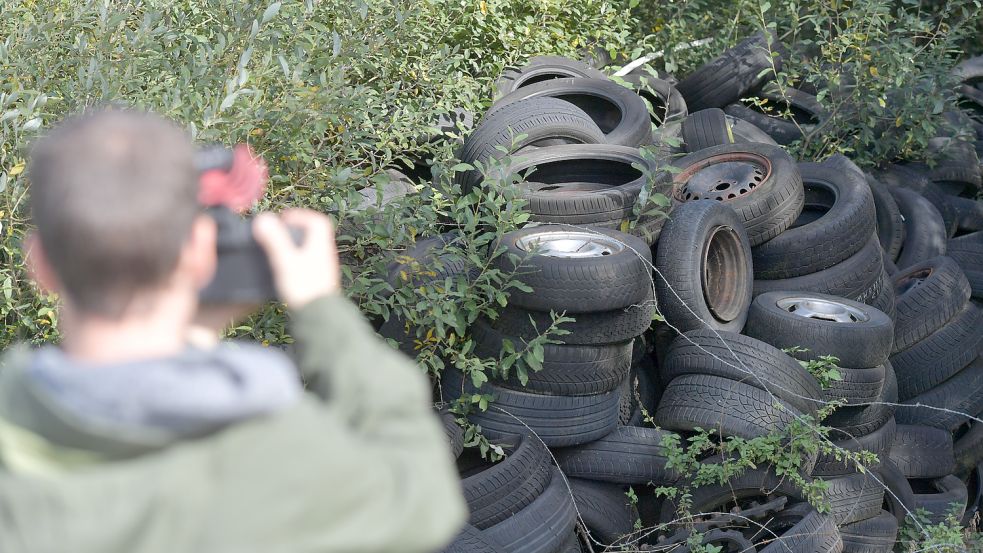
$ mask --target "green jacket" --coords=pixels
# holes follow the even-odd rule
[[[252,419],[196,439],[158,445],[82,424],[66,416],[25,378],[26,351],[8,354],[0,371],[0,553],[296,552],[434,552],[447,544],[465,522],[466,510],[444,433],[430,406],[430,392],[426,379],[408,360],[379,341],[353,304],[340,297],[325,297],[295,313],[293,333],[300,353],[298,362],[308,393],[295,405],[275,415]],[[85,449],[64,445],[86,443]]]

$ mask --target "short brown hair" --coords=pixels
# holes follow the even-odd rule
[[[30,155],[31,211],[44,251],[67,296],[76,307],[86,313],[118,318],[138,293],[159,288],[172,275],[197,213],[197,180],[190,137],[177,125],[151,113],[115,109],[96,111],[66,120],[36,144]]]

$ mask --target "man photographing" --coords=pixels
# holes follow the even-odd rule
[[[412,364],[381,342],[340,292],[340,268],[329,218],[305,209],[258,216],[253,226],[255,238],[269,259],[276,292],[291,312],[298,355],[296,366],[278,352],[254,346],[220,344],[206,349],[189,346],[187,337],[199,310],[198,291],[210,281],[216,265],[216,224],[200,209],[192,143],[179,127],[152,115],[127,111],[106,111],[69,120],[39,142],[31,154],[32,214],[37,230],[25,243],[34,280],[61,299],[62,345],[6,353],[0,373],[0,552],[45,552],[433,552],[448,544],[467,514],[444,434],[430,407],[428,383]],[[300,246],[291,238],[287,224],[304,232]]]

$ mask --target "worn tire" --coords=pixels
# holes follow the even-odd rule
[[[685,375],[673,379],[665,389],[655,415],[657,425],[674,431],[690,432],[700,428],[717,432],[724,437],[735,436],[748,439],[764,436],[787,427],[801,413],[787,403],[760,389],[749,384],[709,375]]]
[[[973,420],[965,423],[965,428],[958,429],[954,434],[954,445],[953,449],[956,462],[956,469],[953,473],[960,476],[964,476],[977,467],[983,460],[983,423]],[[975,418],[982,418],[983,413],[978,413]]]
[[[829,433],[829,439],[833,440],[833,445],[846,451],[855,453],[863,451],[867,451],[875,454],[880,458],[887,457],[894,440],[897,426],[893,418],[889,418],[887,422],[880,428],[868,434],[861,436],[854,436],[834,428]],[[836,453],[819,454],[815,467],[812,472],[812,476],[835,477],[848,475],[869,470],[871,466],[858,467],[857,464],[845,459],[838,460]]]
[[[983,358],[978,357],[954,376],[925,393],[906,400],[897,412],[898,421],[907,424],[921,424],[953,431],[970,419],[970,415],[983,412]],[[931,409],[931,407],[943,408],[948,410]]]
[[[685,149],[689,154],[712,146],[735,143],[736,141],[723,111],[717,108],[709,108],[691,114],[681,122],[681,133]]]
[[[494,84],[494,97],[497,101],[518,89],[528,85],[556,79],[577,78],[589,78],[606,80],[607,76],[601,71],[581,61],[558,56],[534,56],[521,68],[506,68]]]
[[[739,332],[744,326],[751,299],[753,275],[748,237],[739,216],[725,204],[712,200],[696,200],[679,205],[671,212],[669,221],[665,224],[655,257],[655,287],[659,311],[668,323],[683,332],[708,327],[724,331]]]
[[[769,540],[759,552],[764,553],[840,553],[844,551],[844,545],[839,532],[832,518],[825,514],[820,513],[807,503],[801,501],[774,516],[779,519],[785,516],[805,514],[800,520],[776,539]]]
[[[974,360],[980,353],[983,342],[983,333],[979,332],[983,324],[983,312],[972,304],[968,304],[965,308],[937,331],[905,350],[891,356],[891,361],[898,378],[900,399],[906,400],[927,392],[950,378]]]
[[[529,147],[548,146],[563,144],[603,144],[606,140],[604,134],[596,124],[583,110],[568,102],[554,98],[529,98],[488,114],[465,140],[459,155],[460,162],[474,165],[479,164],[486,167],[489,160],[507,155],[500,149],[505,149],[510,153],[517,152]],[[481,171],[474,169],[455,175],[456,180],[462,185],[462,190],[467,192],[482,180]],[[523,135],[521,140],[514,140]]]
[[[879,465],[873,469],[873,472],[883,484],[885,488],[884,501],[883,505],[884,509],[892,514],[900,525],[904,524],[907,517],[914,511],[914,494],[909,482],[895,465],[888,459],[881,459]]]
[[[572,497],[562,476],[554,471],[550,484],[530,505],[501,522],[485,530],[486,537],[511,553],[556,553],[576,527],[576,514]]]
[[[693,488],[690,493],[689,513],[703,513],[722,506],[732,501],[763,496],[784,496],[796,501],[803,501],[802,491],[786,477],[777,476],[774,471],[763,468],[748,469],[733,477],[723,484],[708,484]],[[663,502],[660,519],[663,522],[675,520],[678,507],[676,502],[671,499],[667,499]],[[703,463],[712,464],[709,460]]]
[[[942,256],[913,265],[894,276],[892,284],[896,294],[896,305],[894,347],[894,352],[900,352],[914,345],[940,329],[966,307],[971,294],[970,285],[959,265],[949,257]]]
[[[709,375],[743,383],[773,394],[795,408],[799,412],[813,414],[822,402],[822,392],[818,381],[797,362],[782,351],[754,338],[734,333],[705,330],[695,330],[675,339],[668,348],[661,371],[663,382],[667,384],[679,377],[690,375]]]
[[[875,229],[875,204],[863,174],[853,163],[841,156],[835,156],[822,163],[799,163],[798,168],[805,186],[805,208],[791,228],[753,249],[754,272],[757,279],[780,279],[796,277],[821,271],[845,260],[865,246]]]
[[[745,40],[699,68],[678,83],[677,88],[683,95],[691,112],[709,108],[721,108],[736,101],[774,76],[770,69],[781,70],[783,49],[774,34],[770,37],[760,33]],[[772,51],[781,54],[777,57],[772,57]]]
[[[899,526],[898,520],[888,511],[882,511],[878,516],[842,526],[839,530],[843,543],[843,553],[891,553],[894,547],[897,538]]]
[[[946,254],[946,242],[948,235],[942,216],[932,204],[918,193],[911,190],[895,187],[890,190],[897,203],[905,222],[905,229],[906,237],[901,252],[896,260],[898,268],[903,270],[924,260]]]
[[[453,542],[440,552],[443,553],[507,553],[500,546],[488,539],[482,531],[468,524],[455,538]]]
[[[542,493],[550,482],[551,468],[549,453],[536,437],[526,435],[501,441],[500,445],[511,447],[510,453],[497,463],[491,464],[482,459],[476,450],[470,450],[458,459],[458,467],[462,474],[462,491],[470,512],[469,523],[480,529],[485,529],[506,519],[509,515],[522,509]]]
[[[837,410],[824,420],[824,424],[838,429],[850,435],[857,436],[866,435],[882,427],[895,413],[898,396],[897,379],[893,369],[888,362],[885,366],[885,383],[876,401],[870,403],[844,407]]]
[[[745,333],[781,349],[796,347],[804,348],[809,351],[791,353],[793,357],[802,360],[814,359],[825,354],[839,358],[838,365],[851,368],[868,368],[882,365],[891,352],[894,335],[893,322],[886,314],[870,306],[838,297],[820,294],[806,294],[795,292],[769,292],[756,297],[751,306]],[[834,312],[842,321],[830,320]]]
[[[456,416],[452,413],[442,409],[439,413],[450,448],[450,452],[455,459],[459,457],[463,451],[464,447],[464,429],[457,423]]]
[[[840,367],[841,380],[831,382],[823,391],[823,398],[828,401],[845,401],[845,405],[859,405],[876,401],[884,385],[886,374],[886,365],[883,364],[872,368],[856,369]]]
[[[649,104],[652,123],[658,126],[669,124],[685,119],[688,113],[688,108],[684,99],[672,83],[655,75],[647,74],[642,71],[636,70],[621,78],[631,85],[633,90]]]
[[[898,425],[890,451],[890,459],[907,478],[940,478],[952,473],[956,469],[952,434],[946,430],[920,425]]]
[[[748,121],[764,131],[779,144],[787,145],[816,131],[828,118],[828,113],[817,100],[816,96],[804,91],[786,87],[783,92],[775,87],[766,85],[756,96],[767,101],[769,105],[780,105],[781,116],[762,113],[755,104],[746,105],[734,102],[723,109],[728,115]],[[787,110],[792,114],[791,120],[785,116]]]
[[[468,416],[472,423],[480,425],[485,435],[493,439],[527,435],[531,428],[549,448],[578,445],[596,440],[608,434],[617,427],[620,390],[589,396],[551,396],[521,392],[485,383],[479,392],[493,395],[494,399],[487,411],[474,413]],[[455,399],[466,393],[479,393],[469,379],[465,382],[460,372],[448,370],[442,374],[444,395]]]
[[[904,221],[897,204],[887,188],[869,173],[866,177],[868,185],[871,190],[875,205],[877,235],[883,249],[892,262],[896,260],[902,248],[905,238],[905,230]]]
[[[672,188],[673,199],[678,203],[701,199],[711,199],[723,202],[736,211],[744,223],[751,246],[757,246],[777,236],[791,226],[803,208],[805,195],[800,174],[794,160],[780,147],[759,143],[739,143],[711,147],[687,155],[672,163],[678,171],[673,174],[661,174],[657,181],[659,189]],[[710,187],[706,179],[722,170],[717,187]],[[727,188],[719,189],[720,184],[727,184]]]
[[[568,479],[576,508],[591,539],[606,545],[612,545],[621,538],[635,530],[634,526],[638,518],[637,509],[630,502],[623,487],[618,485],[574,478]]]
[[[530,212],[532,220],[537,222],[614,227],[619,227],[633,215],[633,208],[647,180],[645,173],[636,167],[641,167],[651,174],[656,171],[652,161],[641,156],[638,149],[604,144],[582,144],[553,146],[520,153],[510,159],[507,165],[499,169],[497,176],[507,181],[527,175],[532,180],[518,184],[519,192],[528,203],[526,209]]]
[[[610,434],[594,442],[573,448],[559,449],[554,452],[557,462],[564,473],[571,477],[611,483],[640,485],[652,482],[657,486],[671,484],[678,475],[665,467],[668,462],[662,442],[668,432],[657,429],[627,426],[619,426]]]
[[[754,279],[754,296],[773,291],[796,291],[830,295],[862,302],[874,300],[879,289],[879,282],[883,268],[880,246],[875,236],[870,236],[866,245],[852,256],[841,262],[826,269],[813,273],[792,278],[768,280]]]
[[[528,98],[541,97],[553,97],[572,103],[588,114],[605,134],[606,143],[636,148],[652,143],[652,126],[648,110],[642,98],[629,89],[607,79],[579,78],[557,79],[531,84],[520,88],[499,99],[492,107],[488,114],[492,114],[508,105]]]
[[[948,242],[947,249],[948,255],[962,268],[971,288],[971,294],[973,298],[983,299],[983,230],[952,239]]]
[[[840,526],[875,517],[880,514],[885,492],[880,483],[870,474],[855,473],[827,480],[828,488],[825,495],[830,504],[830,514],[836,524]]]
[[[583,229],[562,225],[543,225],[521,229],[504,234],[495,248],[504,248],[505,252],[492,260],[492,266],[508,274],[515,274],[516,279],[531,288],[531,293],[515,289],[510,293],[509,305],[536,311],[568,311],[580,313],[599,312],[621,309],[645,301],[651,294],[651,250],[640,238],[611,229]],[[603,251],[591,256],[559,256],[548,252],[536,253],[524,245],[540,237],[539,244],[549,247],[546,241],[553,237],[559,239],[572,235],[591,241],[595,237],[608,243]]]
[[[544,394],[579,396],[603,393],[617,389],[627,378],[631,366],[632,346],[631,341],[604,345],[586,346],[558,344],[544,344],[542,370],[527,372],[527,381],[523,384],[513,369],[505,380],[497,379],[501,386]],[[504,340],[509,340],[517,351],[525,346],[520,339],[503,335],[497,331],[484,319],[478,319],[471,328],[476,354],[486,358],[499,358],[502,351]]]
[[[944,477],[926,482],[922,481],[913,481],[914,499],[914,509],[924,509],[928,514],[927,518],[930,524],[939,524],[944,522],[948,513],[954,508],[956,520],[961,520],[968,500],[968,491],[964,482],[954,475],[948,475]]]
[[[762,130],[751,123],[741,119],[726,115],[727,121],[734,139],[734,143],[739,143],[754,142],[768,144],[777,146],[778,144],[775,140]]]
[[[652,298],[645,300],[637,305],[617,310],[595,313],[567,313],[575,321],[562,324],[558,326],[569,333],[556,338],[566,344],[579,345],[598,345],[622,343],[644,334],[651,324],[654,310]],[[553,318],[549,312],[531,311],[509,306],[499,310],[499,318],[492,322],[492,327],[504,334],[528,341],[537,337],[551,325]]]

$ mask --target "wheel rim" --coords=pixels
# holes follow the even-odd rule
[[[800,317],[842,323],[857,323],[870,321],[870,317],[861,310],[843,303],[814,297],[797,297],[785,298],[777,302],[778,307],[788,312]]]
[[[733,321],[743,312],[749,277],[745,255],[739,235],[732,227],[718,226],[711,230],[709,237],[704,243],[702,255],[701,272],[702,286],[705,302],[714,318],[725,323]]]
[[[562,258],[587,258],[613,255],[624,251],[625,247],[621,242],[605,235],[586,232],[572,231],[543,231],[524,236],[516,240],[516,246],[526,252],[536,251],[539,255]]]
[[[725,202],[742,197],[750,193],[771,176],[771,163],[766,157],[747,152],[732,152],[712,156],[693,165],[678,173],[674,179],[675,189],[674,195],[678,201],[688,201],[702,199],[712,199]]]

